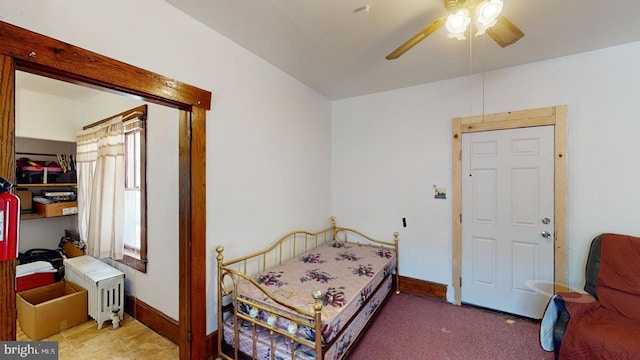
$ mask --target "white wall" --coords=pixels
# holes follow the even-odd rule
[[[226,247],[226,257],[233,257],[264,246],[292,228],[322,229],[328,225],[330,201],[330,128],[331,106],[327,99],[161,0],[90,2],[79,0],[36,0],[25,2],[0,0],[0,18],[5,21],[213,92],[213,105],[207,116],[207,224],[208,286],[207,332],[216,330],[215,247],[220,244]],[[177,215],[173,191],[160,200],[162,205],[148,209],[150,217],[155,210]],[[154,279],[145,284],[143,299],[160,297],[153,292],[166,283]],[[176,302],[157,308],[168,314],[177,314]],[[170,160],[177,149],[166,146],[158,156],[165,154]],[[176,261],[173,257],[169,259],[157,259],[157,264]]]
[[[469,77],[459,78],[334,102],[332,120],[332,213],[352,225],[365,229],[373,229],[381,236],[387,236],[394,231],[400,231],[400,266],[402,275],[451,285],[452,252],[451,193],[451,121],[453,117],[482,114],[482,91],[481,74],[471,79],[473,98],[469,99]],[[584,266],[591,238],[602,232],[617,232],[640,236],[637,219],[640,212],[640,167],[636,166],[640,153],[637,88],[640,83],[640,63],[629,60],[640,57],[640,42],[626,45],[485,73],[485,114],[567,104],[568,108],[568,245],[569,283],[571,287],[582,288],[584,281]],[[448,188],[448,199],[434,200],[433,184]],[[402,228],[401,217],[407,217],[407,228]]]
[[[40,218],[20,221],[19,236],[19,251],[23,253],[29,250],[38,248],[43,249],[55,249],[57,248],[61,238],[65,234],[64,229],[70,229],[72,230],[77,229],[77,216],[66,216],[62,217]]]
[[[76,140],[76,135],[77,131],[81,130],[83,126],[105,119],[122,112],[139,106],[145,104],[144,102],[128,97],[117,95],[107,92],[99,92],[85,99],[80,99],[76,101],[77,114],[75,118],[74,129],[74,143]]]
[[[20,137],[75,142],[75,133],[76,129],[75,124],[72,120],[78,117],[77,101],[71,99],[23,89],[16,90],[16,108],[15,112],[16,124],[16,136]]]

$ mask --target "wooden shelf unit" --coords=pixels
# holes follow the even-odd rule
[[[22,188],[31,187],[76,187],[78,183],[36,183],[32,184],[17,184],[17,187],[24,187]]]
[[[36,150],[35,152],[27,151],[16,151],[16,158],[24,157],[28,157],[35,161],[46,159],[58,162],[58,158],[57,154],[52,152],[38,152],[38,150],[45,150],[49,149],[58,153],[69,153],[73,151],[65,144],[59,142],[44,140],[40,141],[31,139],[22,139],[23,143],[21,147],[23,149],[27,148]],[[40,204],[32,203],[32,213],[23,213],[19,216],[21,220],[26,220],[39,219],[51,217],[69,216],[74,214],[66,215],[51,215],[51,211],[46,212],[49,215],[45,216],[45,210],[62,206],[60,205],[51,206],[60,203],[48,204]],[[55,182],[53,183],[17,183],[17,188],[30,190],[32,192],[46,191],[47,188],[50,188],[54,191],[58,191],[52,189],[68,188],[76,188],[78,183],[72,182],[59,183]],[[41,214],[37,213],[36,208],[39,206]]]
[[[20,220],[28,220],[39,219],[44,218],[44,216],[40,214],[34,213],[22,213],[24,214],[20,214]]]

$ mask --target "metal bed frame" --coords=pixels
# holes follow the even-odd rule
[[[224,249],[221,245],[216,248],[218,271],[218,349],[217,360],[236,360],[244,357],[257,358],[256,339],[257,328],[269,330],[271,345],[271,359],[275,360],[274,337],[280,335],[289,341],[291,348],[291,358],[296,359],[296,347],[300,344],[315,350],[317,360],[324,360],[324,354],[334,343],[322,345],[322,312],[323,304],[321,291],[315,290],[309,295],[314,299],[313,312],[292,306],[281,301],[253,278],[257,274],[302,254],[330,241],[359,244],[363,243],[394,250],[396,254],[395,275],[394,281],[397,295],[399,291],[398,232],[394,233],[394,242],[387,242],[374,239],[354,229],[336,226],[335,217],[331,217],[331,227],[318,232],[294,231],[285,235],[265,250],[237,259],[225,262],[223,254]],[[249,282],[271,300],[289,311],[283,311],[273,307],[268,307],[241,296],[236,296],[238,284],[240,280]],[[238,319],[250,324],[253,341],[252,354],[244,354],[239,349],[240,326]],[[228,347],[224,340],[224,321],[230,316],[234,316],[234,339],[233,354],[224,353],[223,349]],[[305,326],[315,330],[315,342],[295,336],[299,326]],[[286,330],[273,325],[279,317],[290,323]],[[257,318],[259,310],[270,314],[267,323]],[[241,305],[251,309],[248,315],[237,310]],[[359,311],[353,315],[352,319],[358,315]],[[374,316],[367,320],[369,324]],[[357,241],[349,240],[354,237]]]

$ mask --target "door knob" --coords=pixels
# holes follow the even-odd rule
[[[546,218],[542,218],[541,221],[542,223],[546,225],[546,224],[550,224],[551,220],[549,218],[545,217]]]
[[[545,231],[544,230],[541,234],[542,237],[546,239],[550,238],[551,236],[551,234],[549,232]]]

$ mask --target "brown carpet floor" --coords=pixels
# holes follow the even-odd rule
[[[539,343],[539,323],[535,321],[507,315],[469,306],[457,306],[444,302],[416,295],[403,293],[399,295],[393,294],[380,312],[372,325],[351,353],[350,360],[387,359],[401,359],[405,360],[424,359],[505,359],[511,360],[530,359],[553,359],[553,354],[543,351]]]

